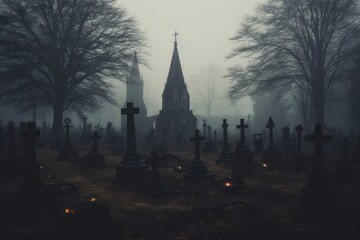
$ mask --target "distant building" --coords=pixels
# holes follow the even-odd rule
[[[180,133],[185,144],[189,141],[189,137],[193,135],[197,125],[197,120],[196,118],[190,109],[190,96],[187,90],[187,86],[185,84],[177,47],[176,32],[175,37],[174,48],[169,71],[165,87],[162,96],[162,107],[156,120],[155,127],[156,134],[158,143],[167,145],[168,146],[175,146],[176,138]]]

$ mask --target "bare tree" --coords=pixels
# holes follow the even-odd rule
[[[132,58],[133,51],[143,46],[143,35],[134,19],[128,16],[124,9],[115,6],[115,0],[0,0],[4,6],[0,11],[0,15],[12,19],[6,24],[1,24],[0,45],[0,95],[4,104],[15,104],[20,105],[30,97],[53,108],[53,121],[52,136],[57,137],[61,135],[63,114],[64,110],[75,111],[81,113],[96,110],[106,102],[115,103],[111,89],[111,79],[125,81]]]
[[[230,58],[237,56],[244,57],[250,61],[246,67],[234,66],[228,70],[228,77],[234,81],[229,93],[232,98],[239,98],[250,93],[280,88],[290,89],[296,86],[309,96],[313,104],[316,122],[324,124],[324,115],[325,95],[335,81],[341,81],[344,70],[344,62],[350,55],[349,44],[353,39],[353,34],[359,26],[357,10],[358,0],[270,0],[266,3],[259,5],[256,15],[248,18],[238,31],[236,36],[231,39],[240,45],[231,52]]]

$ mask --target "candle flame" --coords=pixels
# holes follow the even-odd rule
[[[96,198],[94,197],[90,199],[91,202],[95,202],[96,200]]]
[[[73,214],[74,212],[72,209],[68,208],[66,208],[65,211],[66,214]]]
[[[268,166],[266,163],[264,163],[261,165],[265,168],[269,167]]]
[[[233,185],[229,182],[226,182],[225,185],[227,187],[231,187]]]

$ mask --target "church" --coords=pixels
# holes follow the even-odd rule
[[[166,83],[162,96],[162,108],[158,115],[148,117],[145,103],[143,97],[143,88],[144,82],[140,75],[137,56],[135,52],[130,75],[127,80],[126,91],[126,100],[123,107],[126,107],[126,102],[133,102],[134,106],[139,108],[139,114],[135,114],[135,122],[137,138],[141,143],[149,133],[153,131],[156,143],[156,144],[168,147],[175,147],[178,135],[182,135],[182,142],[186,145],[197,126],[197,120],[196,118],[190,109],[190,96],[187,90],[182,70],[177,46],[178,46],[176,37],[178,33],[175,33],[175,39],[173,53]],[[121,121],[121,127],[123,134],[126,130],[126,116],[122,114]]]

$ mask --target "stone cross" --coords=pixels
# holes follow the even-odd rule
[[[34,175],[36,172],[36,149],[36,139],[40,137],[40,131],[36,128],[35,123],[36,122],[28,122],[27,125],[26,138],[27,136],[27,154],[28,158],[27,160],[31,170],[33,173]]]
[[[228,140],[227,129],[228,125],[226,119],[223,119],[223,125],[222,123],[223,131],[223,150],[226,149],[228,149]]]
[[[209,124],[207,128],[208,130],[208,140],[211,140],[211,130],[212,128],[210,124]]]
[[[177,42],[177,37],[179,34],[175,31],[176,32],[172,35],[175,37],[175,42]]]
[[[344,137],[344,138],[343,142],[339,143],[340,146],[342,146],[343,159],[342,164],[345,166],[349,165],[348,164],[348,147],[352,145],[348,140],[348,137]]]
[[[200,161],[200,141],[204,140],[204,137],[202,136],[200,136],[199,131],[197,128],[195,131],[195,137],[191,137],[190,140],[191,141],[195,142],[195,159],[196,161]]]
[[[71,119],[69,118],[65,118],[64,120],[65,126],[64,126],[66,130],[65,141],[65,145],[70,145],[69,129],[73,126],[70,125],[71,121]]]
[[[214,135],[214,140],[216,143],[217,137],[217,131],[215,129],[213,133]]]
[[[324,167],[323,165],[322,152],[322,146],[323,144],[331,141],[332,139],[332,137],[328,135],[324,135],[322,132],[322,129],[321,124],[316,124],[315,127],[314,134],[312,135],[308,135],[304,137],[304,140],[309,142],[313,142],[315,146],[315,153],[316,161],[314,167],[314,171],[323,171]]]
[[[275,125],[271,117],[269,117],[268,124],[267,122],[266,128],[270,128],[269,129],[270,144],[269,142],[270,146],[273,146],[273,129],[275,126]]]
[[[206,123],[207,121],[204,117],[202,126],[203,128],[203,133],[205,139],[206,136],[206,130],[207,124]]]
[[[240,145],[241,147],[245,146],[245,128],[248,128],[248,125],[246,124],[244,124],[244,119],[242,119],[244,118],[240,119],[240,125],[237,125],[236,128],[239,129],[240,129]]]
[[[134,115],[139,113],[139,108],[134,108],[132,102],[127,102],[127,108],[122,108],[121,110],[121,114],[126,115],[127,115],[127,152],[136,152],[137,148],[136,147],[136,141],[135,122]]]
[[[296,151],[297,153],[301,153],[301,141],[302,139],[301,134],[303,130],[303,126],[302,125],[298,125],[297,127],[296,125],[297,138]]]
[[[94,132],[94,134],[89,136],[90,139],[93,139],[93,145],[91,151],[93,153],[98,153],[98,148],[97,143],[98,139],[101,139],[101,137],[102,136],[98,135],[98,132]]]

